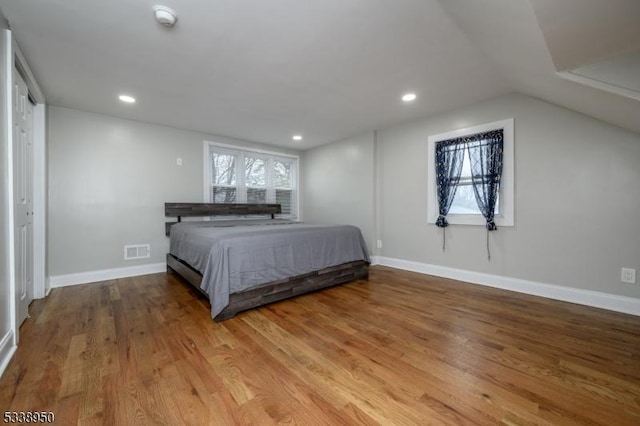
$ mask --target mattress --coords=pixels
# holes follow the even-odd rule
[[[202,274],[201,289],[210,297],[212,318],[216,316],[229,304],[229,294],[245,291],[260,285],[358,260],[370,261],[365,243],[359,228],[351,225],[332,225],[297,222],[279,219],[255,219],[257,220],[195,221],[181,222],[172,226],[170,236],[170,253]]]

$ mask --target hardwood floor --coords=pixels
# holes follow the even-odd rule
[[[159,274],[52,290],[50,297],[32,303],[31,316],[21,328],[21,345],[0,381],[0,410],[5,411],[54,411],[57,424],[143,425],[148,424],[236,425],[289,423],[307,425],[376,424],[529,424],[562,425],[567,424],[640,425],[640,318],[382,267],[371,267],[369,281],[355,282],[253,310],[221,323],[211,322],[208,301],[173,275]]]

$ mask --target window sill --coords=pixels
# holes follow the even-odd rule
[[[461,214],[453,215],[449,214],[446,219],[449,225],[461,225],[482,226],[486,226],[486,220],[480,215],[467,215]],[[513,220],[509,220],[503,216],[496,216],[494,220],[497,227],[513,227],[514,225]],[[428,221],[429,224],[435,224],[437,216],[432,218],[430,217]]]

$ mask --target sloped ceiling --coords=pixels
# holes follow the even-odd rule
[[[371,130],[452,109],[517,90],[640,132],[640,103],[559,78],[546,31],[536,15],[551,15],[552,6],[540,0],[329,0],[314,2],[291,0],[171,0],[163,3],[177,11],[179,19],[174,29],[163,28],[152,19],[155,1],[99,0],[0,0],[0,7],[50,104],[68,107],[298,149],[305,149]],[[123,105],[116,95],[127,92],[138,98],[136,105]],[[399,97],[408,90],[418,94],[417,101],[404,105]],[[305,136],[301,143],[290,140],[295,132]],[[619,1],[622,8],[627,0],[606,0],[608,5]],[[606,56],[606,48],[597,57]]]
[[[606,58],[606,50],[612,56],[634,48],[640,39],[637,27],[640,17],[637,0],[532,0],[484,0],[480,1],[462,0],[440,0],[443,7],[456,24],[491,61],[503,74],[512,90],[551,102],[636,132],[640,132],[640,103],[636,100],[563,79],[558,73],[567,66],[573,67]],[[592,45],[599,35],[608,39],[607,49]],[[558,36],[557,25],[565,29],[565,35],[571,38],[571,43]],[[600,15],[602,4],[613,10]],[[580,55],[573,55],[570,46],[581,51]],[[545,15],[539,21],[535,12]],[[564,64],[557,69],[553,61]],[[567,27],[572,27],[572,36],[568,32]],[[551,25],[546,19],[552,19],[555,24]],[[598,16],[607,22],[602,23]]]
[[[540,27],[556,69],[562,77],[628,97],[640,101],[640,0],[618,0],[604,2],[600,0],[564,0],[560,2],[551,0],[531,0]]]
[[[530,0],[550,54],[558,71],[564,71],[590,64],[621,54],[640,50],[640,0]]]

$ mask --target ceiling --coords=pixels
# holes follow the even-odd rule
[[[556,73],[640,49],[640,11],[637,0],[606,0],[607,11],[602,12],[602,0],[331,0],[314,1],[284,0],[135,0],[0,0],[0,6],[49,104],[303,150],[376,129],[443,112],[515,91],[541,98],[640,133],[640,102],[567,80]],[[154,21],[152,7],[159,2],[177,11],[178,21],[174,28],[165,28]],[[125,104],[117,100],[122,92],[137,97],[136,104]],[[403,103],[399,97],[410,90],[419,96],[413,103]],[[292,141],[293,134],[303,134],[303,141]]]

